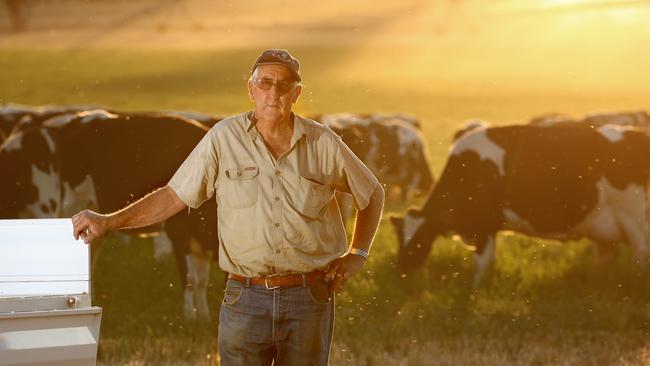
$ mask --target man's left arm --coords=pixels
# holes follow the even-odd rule
[[[363,209],[358,211],[354,229],[353,239],[350,249],[346,254],[332,262],[326,272],[325,277],[325,281],[332,281],[330,287],[334,293],[343,287],[349,278],[358,272],[367,260],[366,256],[369,252],[380,221],[384,202],[384,191],[380,184],[377,184],[370,198],[368,205]]]

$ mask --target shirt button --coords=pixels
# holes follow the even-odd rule
[[[275,223],[274,225],[275,227],[279,227],[280,225],[280,223]]]
[[[275,173],[276,176],[280,176],[281,175],[281,171],[280,170],[276,170]]]
[[[278,254],[282,253],[281,252],[281,250],[277,249],[276,252]]]
[[[279,201],[280,199],[281,198],[277,196],[273,199],[275,199],[275,201]]]

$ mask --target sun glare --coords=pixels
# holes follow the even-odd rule
[[[550,6],[548,7],[556,6],[577,5],[585,4],[589,3],[589,1],[583,0],[543,0],[539,3],[544,6]],[[592,4],[595,1],[591,1]]]

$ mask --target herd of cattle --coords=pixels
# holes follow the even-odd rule
[[[0,218],[24,218],[69,217],[85,207],[104,212],[114,211],[166,184],[178,167],[208,130],[222,118],[189,112],[128,113],[85,106],[47,106],[35,107],[8,105],[0,108],[0,169],[3,173],[0,183]],[[407,197],[427,192],[433,183],[423,139],[413,117],[398,115],[346,115],[315,115],[337,132],[374,171],[387,188]],[[152,236],[158,248],[173,248],[184,286],[185,317],[208,318],[207,290],[210,262],[218,252],[217,223],[217,208],[214,200],[209,200],[198,209],[180,213],[161,225],[125,233],[131,235]],[[92,246],[95,260],[97,246]],[[352,201],[345,197],[338,197],[342,201]]]
[[[428,163],[426,145],[417,120],[408,114],[381,115],[339,114],[310,116],[332,129],[362,159],[389,191],[396,192],[402,201],[424,194],[429,194],[422,208],[409,210],[404,217],[391,217],[400,244],[398,266],[405,271],[423,263],[436,236],[458,233],[466,243],[475,247],[475,280],[479,280],[494,258],[496,232],[503,230],[512,230],[539,237],[562,239],[587,237],[606,249],[624,241],[632,244],[639,261],[645,261],[650,255],[650,239],[648,230],[650,165],[650,117],[644,112],[589,115],[580,121],[559,115],[548,115],[532,119],[528,124],[494,127],[475,121],[455,133],[445,168],[435,184]],[[40,106],[7,105],[0,108],[0,218],[69,217],[85,207],[105,212],[114,211],[165,184],[196,144],[221,117],[191,112],[171,112],[129,113],[86,106]],[[157,248],[173,248],[184,286],[185,315],[189,318],[208,318],[207,289],[210,264],[217,252],[216,203],[211,199],[198,209],[180,213],[158,226],[125,232],[119,235],[153,236]],[[336,197],[346,218],[352,205],[350,195]]]

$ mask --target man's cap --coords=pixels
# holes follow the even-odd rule
[[[251,75],[259,65],[282,65],[288,68],[294,78],[297,82],[301,82],[301,77],[299,73],[300,64],[298,60],[291,55],[287,50],[281,49],[269,49],[262,52],[258,57],[253,65],[251,71]]]

